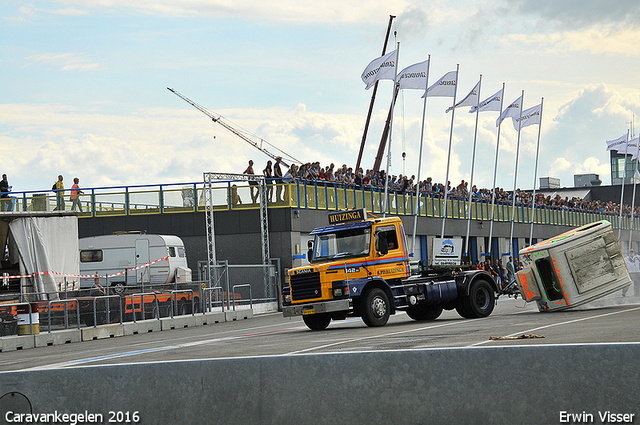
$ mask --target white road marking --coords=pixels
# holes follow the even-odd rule
[[[573,323],[605,317],[613,315],[635,311],[640,309],[640,306],[635,308],[623,310],[609,313],[577,319],[567,321],[563,322],[554,323],[530,329],[507,335],[508,337],[520,335],[529,333],[552,327],[565,325]],[[490,340],[486,340],[484,341],[468,345],[467,347],[474,347],[482,345],[494,341]],[[543,313],[546,314],[554,314],[552,313]]]

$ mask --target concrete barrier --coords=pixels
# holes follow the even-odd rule
[[[79,329],[68,329],[64,330],[60,330],[51,332],[44,332],[34,335],[35,343],[35,347],[41,347],[66,344],[67,343],[78,342],[82,341],[82,331]]]
[[[196,324],[196,320],[195,315],[184,315],[182,316],[168,317],[160,319],[161,325],[161,331],[170,330],[178,328],[183,328],[194,327]]]
[[[210,325],[212,324],[221,323],[225,322],[225,316],[224,312],[208,312],[196,314],[196,326]]]
[[[634,423],[640,419],[640,378],[640,344],[634,344],[504,347],[424,350],[265,357],[117,365],[0,373],[0,414],[13,408],[3,395],[21,394],[28,399],[34,413],[51,413],[55,412],[103,414],[105,424],[110,411],[132,415],[137,412],[140,424],[285,424],[446,424],[548,424],[568,422],[568,415],[580,415],[587,420],[573,420],[572,423],[603,423],[599,415],[612,414],[631,415]]]
[[[110,324],[106,325],[99,325],[101,326],[83,328],[81,329],[82,333],[82,340],[87,341],[99,339],[103,339],[122,336],[124,335],[124,329],[122,324]]]
[[[248,319],[253,317],[253,309],[241,309],[234,311],[200,313],[193,315],[176,316],[172,318],[167,318],[142,320],[120,324],[113,324],[77,329],[58,330],[50,332],[43,332],[37,335],[13,336],[0,337],[0,352],[55,345],[130,335],[197,326],[209,325],[231,321]]]
[[[30,348],[35,348],[35,341],[33,335],[29,335],[21,336],[16,335],[14,336],[5,336],[0,339],[0,351],[4,352]]]
[[[234,311],[233,310],[227,311],[225,311],[225,320],[228,321],[245,320],[253,317],[253,311],[250,309],[238,309]]]
[[[157,331],[161,331],[161,325],[160,320],[156,319],[147,319],[145,320],[139,320],[136,322],[127,322],[123,324],[124,335],[131,335],[152,332]]]

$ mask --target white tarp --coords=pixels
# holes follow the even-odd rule
[[[23,275],[38,273],[40,275],[30,278],[22,278],[21,283],[24,292],[39,293],[37,299],[57,299],[57,292],[65,291],[65,276],[67,284],[66,290],[79,289],[79,269],[78,225],[76,216],[55,216],[39,217],[27,216],[15,218],[9,223],[10,233],[19,251],[20,263],[20,270]],[[73,276],[66,276],[51,273],[43,274],[43,272],[55,272]]]

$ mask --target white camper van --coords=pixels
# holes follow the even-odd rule
[[[104,285],[113,286],[133,285],[142,283],[147,284],[158,284],[174,282],[186,282],[191,281],[191,275],[187,265],[186,252],[182,240],[176,236],[135,233],[118,234],[83,238],[79,239],[80,259],[80,274],[106,276],[120,274],[106,279],[100,277],[100,285]],[[81,288],[87,288],[94,286],[96,280],[92,277],[82,277],[81,282]]]

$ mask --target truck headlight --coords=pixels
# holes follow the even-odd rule
[[[343,289],[341,288],[334,288],[333,291],[333,296],[335,297],[339,297],[343,295]]]
[[[291,301],[291,295],[289,294],[285,295],[284,296],[284,301],[288,303],[292,302]]]

